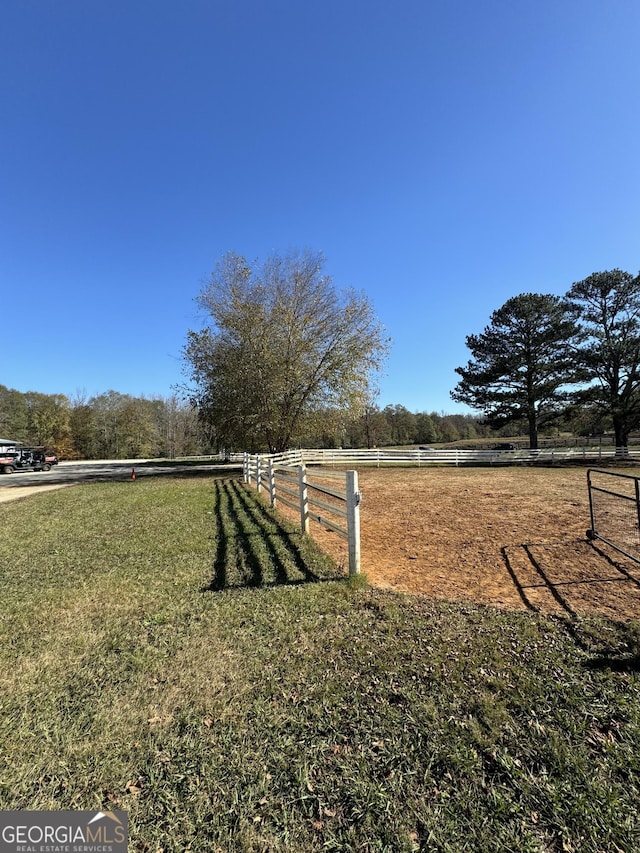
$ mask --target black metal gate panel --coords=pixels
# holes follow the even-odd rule
[[[616,472],[589,468],[587,473],[591,526],[586,535],[591,539],[599,539],[636,562],[640,562],[640,477]]]

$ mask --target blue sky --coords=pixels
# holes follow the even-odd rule
[[[188,329],[202,325],[194,299],[218,259],[229,249],[252,258],[303,246],[324,252],[335,285],[366,291],[393,342],[378,403],[401,403],[413,411],[464,411],[448,397],[457,380],[454,369],[469,359],[464,336],[483,330],[492,311],[519,292],[561,293],[592,272],[617,267],[636,273],[640,267],[640,4],[635,0],[343,0],[174,0],[88,0],[22,0],[3,4],[0,20],[0,290],[5,310],[0,342],[0,383],[22,391],[91,395],[111,389],[136,395],[167,395],[183,380],[181,354]]]

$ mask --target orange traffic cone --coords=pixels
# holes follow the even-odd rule
[[[136,475],[135,468],[132,468],[131,477],[132,480],[134,480],[136,479]]]

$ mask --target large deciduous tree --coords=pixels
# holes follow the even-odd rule
[[[323,275],[324,257],[309,250],[273,256],[261,263],[250,264],[242,257],[230,251],[221,259],[196,301],[209,315],[210,325],[200,331],[189,331],[184,353],[187,371],[192,383],[192,397],[219,446],[280,451],[291,445],[299,434],[312,425],[315,414],[326,413],[327,409],[353,410],[363,407],[373,374],[380,368],[389,345],[367,297],[361,293],[337,290],[328,276]]]
[[[524,420],[528,423],[530,448],[538,448],[538,432],[540,428],[558,418],[568,395],[567,386],[580,380],[579,372],[576,368],[575,353],[580,334],[571,309],[563,298],[551,295],[526,293],[512,298],[491,315],[490,323],[481,334],[468,336],[465,341],[473,356],[466,366],[455,368],[461,379],[451,394],[452,398],[482,411],[491,426],[498,429],[514,421]]]
[[[586,374],[591,383],[587,388],[579,390],[576,395],[577,400],[603,415],[609,415],[612,421],[617,448],[626,448],[630,431],[640,427],[640,277],[618,269],[594,273],[582,281],[574,283],[567,296],[570,303],[577,309],[586,337],[579,355]]]

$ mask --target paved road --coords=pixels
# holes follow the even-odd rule
[[[194,476],[225,471],[237,471],[241,469],[240,464],[220,465],[173,465],[167,466],[150,464],[145,460],[127,460],[123,461],[102,461],[62,462],[47,472],[16,472],[12,474],[0,474],[0,502],[9,500],[42,490],[46,490],[85,482],[124,479],[130,479],[134,470],[137,478],[152,476],[167,476],[179,473],[188,473]]]

